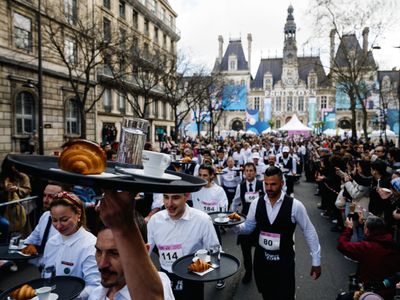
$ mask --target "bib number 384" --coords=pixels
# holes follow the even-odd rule
[[[276,251],[280,249],[280,234],[274,233],[265,232],[261,231],[259,237],[259,245],[266,250],[271,251]]]

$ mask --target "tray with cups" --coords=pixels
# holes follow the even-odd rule
[[[211,212],[209,214],[212,219],[214,225],[219,226],[234,226],[242,223],[245,222],[246,218],[245,214],[234,212]]]
[[[179,193],[194,192],[199,190],[207,183],[203,179],[186,174],[170,171],[165,171],[170,162],[170,158],[167,154],[147,151],[142,152],[143,166],[107,161],[106,170],[102,174],[96,175],[85,175],[61,170],[58,164],[58,157],[52,156],[13,154],[9,154],[5,159],[14,164],[19,171],[46,179],[79,185],[90,186],[97,188],[106,189],[131,191],[166,193]]]

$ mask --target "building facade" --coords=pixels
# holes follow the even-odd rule
[[[38,75],[38,54],[39,46],[42,51],[43,78],[42,85],[43,142],[45,155],[58,151],[66,140],[80,136],[81,120],[80,112],[75,100],[76,92],[71,85],[68,74],[69,70],[61,57],[51,50],[46,39],[50,21],[56,18],[49,12],[57,9],[63,17],[57,21],[63,30],[62,52],[66,61],[77,66],[84,60],[76,41],[67,34],[77,29],[82,20],[89,17],[100,21],[103,33],[117,35],[121,38],[125,34],[135,36],[139,45],[151,51],[159,51],[163,55],[176,56],[176,49],[180,34],[175,25],[177,15],[166,0],[132,0],[128,1],[114,0],[79,1],[75,0],[56,0],[42,1],[41,13],[42,27],[42,43],[38,44],[38,1],[22,0],[9,0],[0,5],[0,117],[0,159],[8,153],[20,153],[29,152],[30,144],[36,141],[39,127]],[[85,110],[91,109],[86,114],[86,138],[100,143],[118,141],[122,116],[134,116],[128,100],[114,89],[99,85],[98,81],[105,72],[100,64],[91,70],[89,76],[89,91]],[[161,128],[169,135],[173,130],[173,117],[169,105],[161,100],[153,101],[147,114],[151,122],[149,138],[154,142],[156,138],[156,129]],[[98,99],[94,106],[90,105]],[[100,54],[96,59],[101,59]]]

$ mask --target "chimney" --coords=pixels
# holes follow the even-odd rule
[[[218,36],[219,48],[219,53],[218,57],[219,63],[222,63],[223,49],[223,39],[222,35],[220,35]]]
[[[369,28],[367,27],[365,27],[362,33],[363,39],[363,50],[365,57],[368,53],[368,40]]]
[[[330,68],[333,69],[335,65],[334,61],[335,51],[335,33],[336,33],[335,29],[332,29],[330,32]]]
[[[248,44],[248,66],[250,73],[251,71],[251,55],[252,39],[252,35],[250,32],[247,36]]]

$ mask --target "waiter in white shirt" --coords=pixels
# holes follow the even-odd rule
[[[150,245],[150,252],[157,246],[161,268],[165,271],[172,283],[173,292],[176,299],[192,300],[204,298],[204,284],[199,282],[184,280],[173,274],[171,268],[174,261],[183,256],[194,253],[200,249],[206,249],[211,245],[219,243],[210,216],[200,210],[189,207],[186,203],[190,194],[164,194],[164,205],[166,209],[159,212],[153,215],[148,224],[148,241]]]
[[[311,253],[312,261],[312,265],[310,274],[315,280],[321,275],[320,258],[320,247],[317,233],[309,218],[306,210],[303,204],[299,201],[286,195],[282,192],[283,182],[283,175],[281,170],[276,167],[270,167],[265,171],[264,183],[266,191],[265,197],[251,203],[248,215],[245,223],[239,225],[234,229],[241,234],[249,234],[256,230],[258,237],[258,242],[254,256],[254,271],[257,287],[264,299],[280,299],[288,300],[295,299],[295,275],[294,242],[293,237],[297,223],[303,233]]]
[[[43,255],[44,248],[48,240],[53,236],[58,233],[52,224],[50,213],[49,211],[50,205],[53,199],[58,193],[62,191],[62,187],[53,183],[46,185],[43,194],[43,209],[45,211],[40,218],[38,223],[35,228],[31,233],[24,241],[24,245],[33,245],[37,248],[39,253]],[[31,259],[29,262],[39,267],[42,265],[42,257]]]
[[[297,173],[297,163],[296,161],[289,153],[290,150],[288,146],[284,146],[282,150],[282,155],[278,157],[277,156],[278,162],[278,163],[285,177],[286,185],[287,189],[286,193],[292,197],[293,197],[294,189],[294,180]]]
[[[261,180],[263,179],[266,167],[266,166],[262,160],[261,161],[261,157],[258,152],[253,152],[252,156],[253,162],[256,168],[256,174],[257,180]]]
[[[241,180],[241,178],[240,169],[236,168],[235,170],[235,165],[234,160],[232,157],[228,157],[227,162],[227,167],[222,170],[227,173],[221,175],[221,185],[225,192],[228,199],[229,205],[230,206],[235,195],[236,189],[236,187],[240,184]]]

